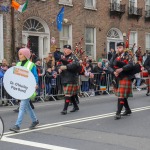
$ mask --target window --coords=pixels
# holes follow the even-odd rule
[[[64,45],[68,44],[72,45],[72,26],[70,25],[63,25],[62,31],[60,33],[60,47],[62,51]]]
[[[145,4],[146,16],[148,16],[149,18],[150,14],[150,0],[145,0]]]
[[[72,6],[72,0],[59,0],[59,4],[69,5]]]
[[[137,7],[137,0],[129,0],[129,7]]]
[[[96,45],[96,41],[95,43],[96,39],[96,35],[95,31],[96,33],[95,28],[93,28],[87,27],[85,33],[86,31],[85,36],[86,36],[85,39],[85,46],[86,50],[85,48],[86,54],[86,55],[91,56],[94,58],[95,58],[94,51],[95,53]]]
[[[150,51],[150,33],[147,33],[146,36],[146,50]]]
[[[137,48],[137,32],[132,31],[130,32],[129,41],[129,49],[133,50],[133,52],[135,52]],[[133,47],[134,45],[134,49]]]
[[[0,47],[1,45],[0,52],[0,61],[2,61],[2,60],[4,56],[3,57],[4,53],[4,51],[3,47],[4,49],[3,44],[3,17],[0,13]]]
[[[45,32],[44,26],[38,21],[34,19],[30,19],[26,20],[23,26],[23,30],[26,31],[40,32]]]
[[[120,11],[120,0],[111,0],[111,10]]]
[[[95,9],[96,7],[96,0],[85,0],[85,8]]]

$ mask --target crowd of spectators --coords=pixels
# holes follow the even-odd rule
[[[91,56],[87,56],[82,59],[79,60],[80,64],[82,67],[82,71],[81,71],[79,80],[80,90],[81,93],[85,93],[91,96],[102,94],[107,94],[108,90],[108,83],[109,85],[108,80],[110,81],[111,80],[109,76],[108,77],[109,72],[108,69],[109,65],[109,61],[114,54],[116,53],[114,49],[111,48],[109,53],[108,54],[108,59],[101,59],[101,61],[97,62],[93,61],[92,57]],[[38,84],[39,88],[37,90],[37,100],[39,100],[41,95],[48,96],[62,94],[63,92],[62,88],[61,87],[61,82],[57,68],[58,63],[59,65],[59,60],[64,57],[63,53],[60,50],[60,48],[56,48],[56,51],[53,53],[49,52],[47,57],[46,57],[42,60],[39,58],[31,51],[31,56],[30,60],[35,63],[36,66],[39,79]],[[0,83],[0,87],[2,92],[0,94],[1,98],[4,98],[9,99],[10,97],[5,90],[3,86],[2,81],[3,76],[9,67],[14,66],[15,66],[17,62],[12,62],[11,66],[8,64],[6,59],[3,59],[3,60],[0,67],[0,79],[1,77]],[[141,47],[139,47],[135,54],[136,61],[137,61],[141,62],[141,66],[143,64],[146,59],[148,52],[147,52],[142,55]],[[142,82],[141,75],[140,73],[135,75],[136,82],[135,83],[136,88],[140,91],[140,86]],[[107,87],[107,92],[106,90]]]

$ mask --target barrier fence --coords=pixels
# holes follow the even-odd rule
[[[81,97],[86,97],[98,95],[103,94],[109,94],[114,91],[113,90],[112,84],[113,76],[110,74],[105,73],[97,74],[99,73],[94,73],[94,75],[91,79],[89,76],[81,75],[80,75],[78,80],[79,88],[79,92],[78,96]],[[37,95],[35,101],[40,101],[44,102],[46,100],[53,100],[55,101],[62,98],[64,95],[63,90],[63,86],[61,82],[61,79],[59,75],[58,74],[56,78],[54,77],[49,78],[46,76],[39,77],[39,81],[38,83],[39,87],[36,92],[37,92]],[[0,79],[0,103],[2,103],[2,101],[7,102],[9,101],[12,105],[15,105],[15,101],[17,101],[9,95],[4,88],[3,83],[3,79]],[[150,84],[150,76],[144,77],[146,76],[142,76],[142,79],[147,81],[148,80]]]

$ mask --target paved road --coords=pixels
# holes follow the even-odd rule
[[[13,108],[11,107],[1,107],[0,112],[5,124],[5,132],[4,136],[0,142],[0,150],[15,150],[19,149],[24,150],[40,150],[44,149],[59,150],[118,150],[150,150],[150,97],[145,96],[145,90],[140,92],[134,92],[134,98],[130,99],[129,102],[133,112],[131,116],[124,117],[120,120],[114,120],[113,117],[116,110],[116,97],[113,95],[101,96],[86,98],[81,99],[80,106],[80,111],[73,113],[69,113],[64,116],[60,115],[63,105],[63,101],[52,102],[36,104],[36,113],[39,119],[40,123],[39,127],[34,130],[28,130],[30,123],[30,119],[27,114],[23,120],[22,129],[18,135],[8,131],[10,126],[14,125],[17,117],[16,113],[12,112]]]

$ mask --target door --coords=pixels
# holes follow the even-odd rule
[[[110,42],[109,44],[109,48],[112,49],[116,50],[115,44],[116,46],[115,42]]]
[[[34,52],[37,57],[39,56],[39,47],[38,49],[39,41],[39,37],[37,36],[29,36],[28,39],[28,46],[30,49],[31,51],[32,49],[33,54]]]

